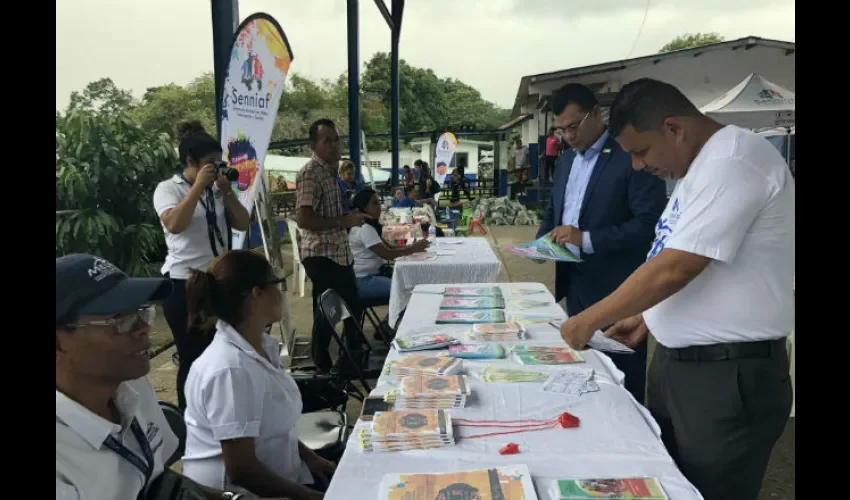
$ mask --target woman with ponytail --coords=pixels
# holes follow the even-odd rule
[[[192,366],[185,386],[187,403],[185,415],[187,438],[183,466],[183,474],[202,485],[229,491],[240,488],[259,496],[285,497],[294,500],[319,500],[335,468],[334,463],[321,458],[298,440],[295,425],[302,411],[302,401],[296,382],[280,365],[280,344],[265,332],[266,325],[280,321],[283,314],[284,279],[276,276],[272,267],[262,255],[246,250],[234,250],[216,258],[206,271],[193,269],[187,288],[190,329],[204,329],[212,325],[215,330],[213,341]]]
[[[207,133],[199,121],[180,122],[175,129],[179,144],[178,151],[181,171],[158,185],[153,196],[154,207],[161,221],[168,252],[161,272],[172,281],[173,292],[163,305],[164,315],[174,337],[179,361],[177,377],[177,394],[180,408],[185,410],[184,384],[192,363],[203,351],[210,340],[209,335],[188,331],[185,286],[190,269],[205,270],[215,256],[225,253],[229,248],[232,229],[244,231],[249,227],[249,213],[236,197],[231,184],[219,171],[217,165],[222,161],[222,149],[218,141]]]

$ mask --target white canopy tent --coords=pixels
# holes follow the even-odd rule
[[[789,128],[795,126],[795,93],[770,82],[752,72],[745,80],[718,98],[701,108],[703,113],[725,124],[732,124],[751,129],[758,129],[770,127],[778,127]]]

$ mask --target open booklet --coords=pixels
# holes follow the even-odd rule
[[[531,242],[515,246],[503,246],[504,249],[519,256],[536,260],[543,260],[565,262],[582,262],[582,260],[565,247],[552,240],[549,234],[547,234]]]

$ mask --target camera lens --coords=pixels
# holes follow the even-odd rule
[[[239,177],[239,173],[236,169],[229,167],[225,167],[221,169],[221,173],[231,182],[236,182]]]

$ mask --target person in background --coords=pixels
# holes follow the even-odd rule
[[[328,350],[332,336],[331,327],[324,319],[318,303],[321,294],[330,289],[337,290],[350,309],[353,316],[345,320],[345,337],[352,352],[360,351],[361,343],[353,321],[359,321],[362,309],[359,301],[347,229],[364,224],[364,216],[356,212],[343,213],[341,195],[337,182],[337,167],[340,157],[340,139],[334,122],[328,119],[319,119],[309,127],[309,138],[313,156],[296,176],[296,221],[302,233],[301,260],[312,283],[313,315],[312,359],[319,371],[327,373],[331,370],[333,363]]]
[[[341,200],[344,214],[348,213],[352,207],[351,202],[353,198],[362,188],[361,183],[355,179],[356,173],[355,165],[351,159],[343,159],[339,168],[339,174],[338,183],[341,195]]]
[[[173,288],[171,280],[160,278],[131,278],[109,262],[93,255],[71,254],[56,259],[56,500],[122,500],[140,498],[160,498],[157,493],[177,489],[185,493],[192,492],[192,498],[215,500],[256,498],[201,486],[166,468],[166,462],[178,448],[178,439],[172,431],[158,403],[156,394],[147,376],[150,370],[149,352],[150,342],[149,334],[156,310],[153,304],[167,298]]]
[[[373,304],[389,304],[391,284],[391,278],[386,275],[381,275],[381,268],[385,261],[391,261],[399,257],[425,251],[429,245],[428,240],[421,240],[406,247],[395,247],[386,242],[382,237],[382,228],[378,221],[380,214],[380,202],[376,193],[372,190],[367,188],[356,195],[353,204],[357,210],[369,216],[366,223],[361,226],[352,228],[349,234],[349,238],[354,259],[354,271],[357,278],[358,291],[361,299]]]
[[[410,166],[404,165],[402,173],[402,187],[410,187],[414,186],[415,180],[413,172],[411,170]]]
[[[678,181],[664,212],[655,227],[656,237],[645,261],[614,292],[561,325],[562,336],[573,348],[582,348],[594,331],[614,323],[605,334],[629,345],[644,342],[650,331],[658,342],[649,371],[647,406],[659,425],[662,440],[682,472],[707,500],[757,500],[773,446],[785,430],[793,400],[785,338],[794,327],[795,183],[781,154],[761,137],[734,125],[725,126],[701,113],[676,86],[643,77],[624,86],[615,98],[610,111],[610,131],[625,151],[631,153],[633,168]]]
[[[153,195],[153,204],[162,226],[168,251],[162,271],[166,278],[171,279],[174,292],[163,305],[165,318],[175,340],[178,364],[176,385],[179,407],[185,410],[184,384],[192,363],[203,351],[211,340],[209,332],[196,332],[187,330],[185,284],[190,268],[205,270],[215,256],[222,254],[230,248],[231,229],[247,231],[250,223],[249,213],[235,195],[231,182],[218,171],[216,164],[222,160],[222,149],[219,141],[207,134],[199,121],[180,122],[175,129],[179,142],[178,153],[182,171],[170,179],[160,182]]]
[[[528,168],[528,148],[524,146],[520,138],[516,138],[514,144],[514,165],[518,179],[521,175],[521,171]]]
[[[335,464],[320,457],[297,439],[296,423],[302,412],[301,395],[293,377],[280,366],[280,343],[265,332],[266,325],[280,321],[283,315],[284,278],[279,278],[263,255],[247,250],[234,250],[216,259],[206,271],[194,271],[188,282],[189,325],[203,330],[214,324],[215,335],[212,343],[193,365],[186,384],[187,404],[186,414],[187,436],[183,467],[185,476],[207,487],[221,489],[241,488],[255,494],[282,496],[295,500],[319,500],[335,469]]]
[[[414,161],[413,173],[414,177],[414,182],[418,182],[420,180],[421,168],[423,163],[424,163],[422,159],[418,159]]]
[[[438,183],[434,180],[427,162],[422,161],[420,167],[419,186],[417,200],[418,198],[420,204],[428,204],[435,208],[437,204],[433,196],[440,192],[441,189]]]
[[[450,189],[450,206],[454,208],[462,208],[460,192],[462,190],[469,201],[473,201],[475,198],[471,196],[469,189],[468,180],[463,176],[462,172],[459,168],[454,170],[451,172]]]
[[[561,129],[571,149],[561,156],[560,165],[556,168],[554,187],[536,237],[548,234],[583,260],[579,263],[555,263],[555,298],[559,301],[565,297],[569,317],[578,314],[611,293],[643,262],[652,242],[653,231],[666,202],[666,190],[664,182],[646,172],[633,170],[631,156],[623,150],[609,133],[596,98],[589,88],[580,84],[567,84],[553,93],[551,100],[555,126]],[[634,354],[608,353],[609,357],[625,375],[625,388],[642,404],[645,398],[647,346],[644,342],[637,346]]]
[[[414,187],[405,188],[406,196],[396,202],[395,200],[393,203],[393,208],[412,208],[417,207],[422,205],[417,200],[417,189]]]
[[[391,203],[391,208],[400,208],[400,205],[404,200],[406,196],[404,192],[406,188],[407,189],[413,189],[412,185],[405,188],[399,187],[395,189],[394,196]]]
[[[561,139],[556,134],[556,130],[554,126],[550,126],[545,142],[545,154],[543,160],[543,173],[542,177],[546,183],[553,183],[554,175],[556,161],[560,152]]]

